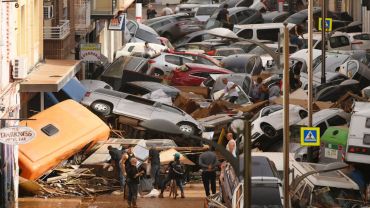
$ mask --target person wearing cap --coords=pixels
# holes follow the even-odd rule
[[[175,153],[174,156],[174,160],[169,163],[168,171],[168,175],[164,181],[161,188],[161,192],[159,196],[159,198],[163,198],[163,194],[164,190],[169,182],[172,180],[176,180],[176,184],[179,188],[181,192],[181,198],[185,198],[184,192],[182,184],[182,179],[185,173],[184,168],[180,161],[180,153]]]
[[[209,186],[211,185],[212,194],[216,194],[216,171],[218,167],[219,163],[217,157],[215,153],[211,151],[207,151],[207,152],[202,153],[199,158],[199,166],[201,167],[202,171],[202,179],[205,191],[207,196],[211,195],[210,194]]]

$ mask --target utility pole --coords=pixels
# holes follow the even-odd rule
[[[321,0],[323,1],[322,6],[322,19],[321,23],[322,27],[322,62],[321,79],[321,84],[325,84],[326,82],[326,24],[327,4],[327,0]]]
[[[244,124],[244,185],[243,191],[244,197],[244,207],[246,208],[250,208],[251,206],[251,122],[249,121],[245,121]]]
[[[289,208],[290,206],[289,182],[289,145],[290,141],[289,136],[289,95],[290,91],[289,74],[289,30],[287,26],[289,24],[286,22],[284,22],[284,64],[283,83],[284,85],[283,90],[283,110],[284,108],[283,121],[284,125],[283,130],[283,139],[284,146],[283,150],[284,154],[284,161],[283,159],[284,167],[284,180],[283,178],[284,186],[284,207]]]
[[[308,108],[308,127],[312,126],[313,103],[313,74],[312,64],[313,58],[313,53],[312,55],[313,49],[313,29],[314,25],[313,12],[313,0],[309,0],[308,11],[308,61],[307,65],[308,75],[308,104],[307,102]],[[307,156],[309,162],[313,161],[313,150],[312,148],[308,148]]]

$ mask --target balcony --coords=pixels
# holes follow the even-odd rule
[[[91,16],[92,18],[101,19],[107,19],[111,18],[117,14],[118,13],[118,9],[117,0],[91,0]]]
[[[74,9],[75,15],[74,13],[75,25],[75,31],[76,35],[85,35],[90,32],[93,28],[91,22],[91,4],[90,0],[75,0]]]
[[[62,40],[66,38],[70,33],[70,21],[68,20],[60,20],[60,25],[54,27],[50,26],[44,26],[44,30],[43,35],[44,35],[44,39],[49,40]]]

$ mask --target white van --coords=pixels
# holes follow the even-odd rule
[[[237,36],[242,38],[247,39],[258,41],[267,41],[278,42],[279,38],[279,34],[282,35],[284,31],[284,24],[282,23],[267,23],[263,24],[253,24],[239,25],[235,25],[233,30],[237,35]],[[293,28],[295,24],[288,23],[288,26],[289,30]]]
[[[329,50],[352,50],[351,42],[350,40],[350,36],[346,33],[340,32],[336,32],[327,40],[327,44],[326,49]],[[321,51],[322,46],[321,39],[322,41],[322,36],[321,32],[316,32],[314,33],[313,34],[313,48],[316,49],[320,49]],[[303,37],[305,42],[305,46],[307,47],[308,35],[307,33],[303,35]]]
[[[370,103],[366,102],[355,102],[353,113],[351,119],[349,131],[348,136],[346,154],[346,161],[351,162],[370,164]]]

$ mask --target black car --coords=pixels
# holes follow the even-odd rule
[[[260,12],[254,9],[249,8],[245,7],[234,7],[228,9],[229,13],[230,22],[232,25],[239,24],[254,24],[263,23],[263,20],[264,21]],[[220,27],[222,26],[220,22],[220,21],[217,20],[218,13],[222,10],[216,10],[208,20],[206,24],[205,29],[210,29]]]
[[[157,82],[143,81],[136,81],[132,82],[128,82],[123,85],[119,90],[119,91],[131,94],[138,95],[136,94],[142,95],[153,92],[157,90],[161,89],[169,96],[174,99],[180,92],[180,90],[171,86],[165,85]]]

